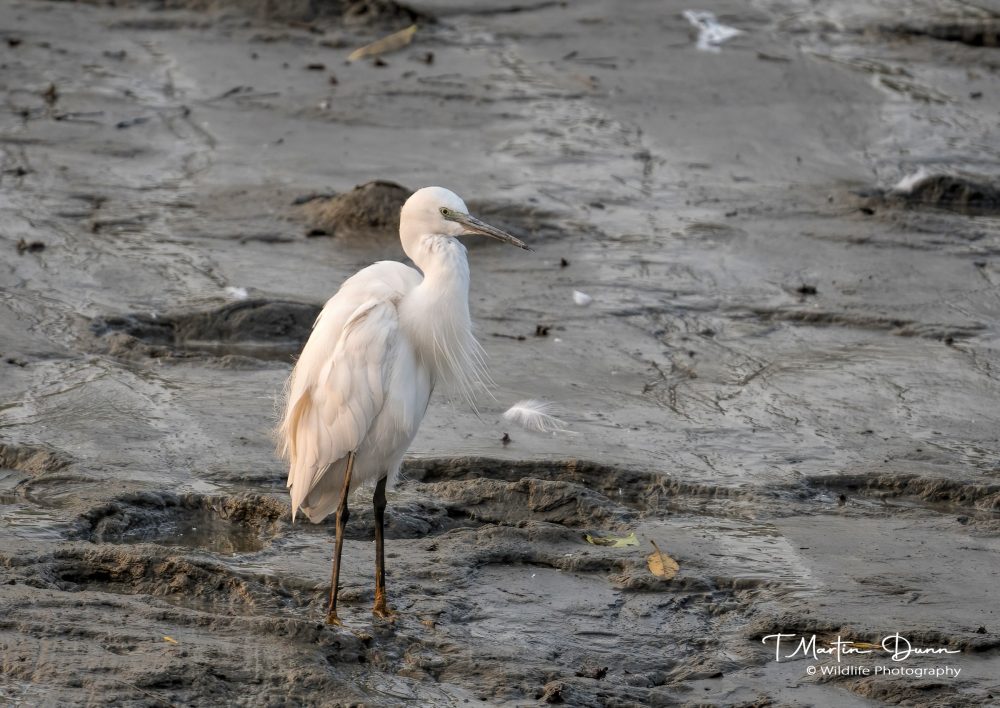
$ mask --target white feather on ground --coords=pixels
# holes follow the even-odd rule
[[[567,432],[565,428],[565,422],[550,414],[551,403],[530,399],[517,402],[503,414],[504,419],[515,423],[528,430],[539,432]]]
[[[916,186],[925,179],[931,175],[924,167],[920,167],[915,173],[905,176],[894,185],[890,191],[899,194],[910,194]]]

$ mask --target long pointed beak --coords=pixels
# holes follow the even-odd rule
[[[532,250],[523,242],[509,233],[485,223],[470,215],[466,214],[458,214],[451,218],[455,221],[461,224],[474,233],[485,235],[503,242],[508,243],[528,251]]]

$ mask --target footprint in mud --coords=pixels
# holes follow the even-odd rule
[[[288,516],[288,505],[272,497],[249,493],[238,496],[207,496],[198,494],[138,493],[116,499],[83,514],[81,518],[82,526],[76,533],[76,537],[98,543],[131,544],[146,543],[226,554],[249,553],[262,550],[278,534],[282,519]]]
[[[241,362],[276,360],[285,361],[300,351],[321,308],[303,303],[266,300],[247,300],[228,304],[214,310],[158,315],[135,313],[127,315],[96,318],[91,325],[99,347],[111,355],[123,358],[145,357],[171,359],[199,357],[225,357],[228,364],[237,365]]]

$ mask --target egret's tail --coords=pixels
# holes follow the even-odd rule
[[[315,485],[308,492],[298,496],[293,485],[292,492],[293,521],[298,508],[309,518],[312,523],[319,523],[330,514],[335,512],[341,497],[346,470],[347,456],[328,467],[319,477]],[[352,479],[352,488],[356,485]]]

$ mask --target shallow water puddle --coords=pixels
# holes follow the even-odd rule
[[[13,490],[30,477],[16,470],[0,469],[0,520],[16,537],[37,540],[58,540],[62,537],[57,527],[59,518],[42,508],[28,503],[25,498]]]
[[[176,517],[169,519],[164,523],[127,530],[116,542],[128,544],[155,543],[162,546],[192,549],[227,555],[258,552],[267,546],[265,538],[255,530],[221,518],[213,510],[180,510]]]
[[[29,504],[25,504],[19,497],[7,494],[0,494],[0,517],[4,528],[18,538],[40,541],[58,541],[63,539],[63,535],[60,530],[60,519],[52,513]]]

